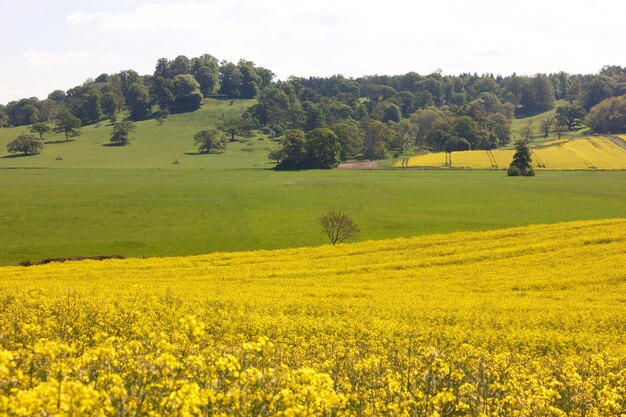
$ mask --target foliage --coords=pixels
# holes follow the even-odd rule
[[[138,83],[134,83],[128,87],[128,91],[126,95],[126,102],[130,111],[130,115],[133,120],[140,120],[145,118],[150,114],[152,106],[148,90],[145,85]]]
[[[81,124],[81,120],[69,113],[62,113],[57,117],[55,126],[54,131],[57,133],[64,133],[65,135],[66,141],[69,141],[69,137],[75,137],[81,134],[80,130]]]
[[[111,91],[109,91],[103,95],[100,101],[101,101],[102,110],[106,116],[110,118],[110,119],[114,119],[119,105],[117,96]]]
[[[582,123],[587,113],[583,107],[577,104],[570,104],[558,107],[556,110],[556,118],[564,121],[567,126],[568,130],[574,130],[578,126],[582,125]]]
[[[515,143],[515,152],[513,156],[513,160],[509,166],[508,175],[511,176],[534,176],[535,174],[534,169],[531,164],[532,160],[531,154],[526,141],[520,140]]]
[[[305,149],[306,157],[305,167],[312,169],[329,169],[337,167],[340,162],[340,156],[341,146],[339,140],[332,130],[325,128],[317,128],[306,133]]]
[[[194,142],[198,148],[200,152],[209,153],[213,150],[218,150],[226,148],[227,142],[227,138],[222,131],[212,128],[214,129],[204,129],[197,132],[194,136]]]
[[[230,141],[234,143],[236,135],[246,134],[252,130],[253,126],[252,121],[240,116],[234,117],[225,117],[217,124],[217,128],[228,134],[230,137]]]
[[[344,242],[353,238],[360,230],[358,226],[349,215],[343,212],[332,210],[322,215],[318,218],[318,222],[321,227],[323,232],[328,238],[333,245]]]
[[[363,130],[356,121],[350,120],[346,120],[334,124],[330,127],[337,137],[341,146],[340,159],[343,161],[356,157],[360,153],[363,148],[363,143],[365,134]]]
[[[116,123],[113,128],[110,139],[110,142],[118,145],[123,146],[128,144],[130,139],[130,134],[136,130],[136,125],[131,121],[121,121],[123,122]]]
[[[37,122],[32,125],[30,129],[31,132],[39,134],[39,138],[43,141],[43,135],[52,131],[52,129],[45,123],[41,122]]]
[[[280,153],[282,158],[275,168],[279,170],[289,170],[302,169],[306,163],[306,156],[305,143],[306,139],[304,131],[297,129],[292,129],[285,132]]]
[[[0,320],[0,410],[7,415],[62,415],[239,416],[261,415],[372,416],[619,416],[626,407],[623,330],[626,325],[623,273],[626,221],[618,219],[527,227],[480,233],[466,233],[292,250],[226,253],[189,257],[70,262],[28,267],[7,267],[0,269],[0,299],[4,321]]]
[[[523,93],[520,102],[524,107],[525,113],[538,113],[554,107],[555,98],[553,88],[549,78],[544,74],[538,74],[525,84]]]
[[[44,148],[43,141],[32,135],[28,134],[21,134],[15,139],[7,144],[7,149],[9,153],[22,153],[26,155],[38,154]]]
[[[595,132],[602,133],[621,133],[626,132],[626,95],[609,98],[601,102],[592,108],[587,118],[590,126]]]
[[[364,150],[363,155],[370,160],[387,159],[386,146],[387,143],[391,142],[395,132],[389,125],[376,120],[365,124]]]

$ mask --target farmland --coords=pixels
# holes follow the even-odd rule
[[[545,142],[538,146],[531,147],[533,161],[533,165],[536,169],[557,170],[626,170],[626,141],[618,137],[613,138],[601,137],[587,137],[582,139],[564,140],[556,140]],[[395,164],[396,167],[444,167],[480,169],[506,169],[512,160],[514,150],[495,149],[490,151],[473,151],[453,152],[451,156],[451,165],[446,165],[446,153],[442,152],[425,154],[402,159]]]
[[[0,214],[0,263],[13,264],[27,260],[35,262],[45,258],[116,254],[134,257],[201,254],[207,252],[311,246],[325,243],[315,219],[323,212],[334,209],[348,212],[362,228],[357,240],[378,239],[467,230],[486,230],[540,223],[626,216],[625,197],[626,172],[569,172],[547,171],[529,181],[508,178],[503,171],[434,171],[410,170],[277,172],[268,170],[214,169],[135,169],[13,169],[0,171],[0,192],[3,196]]]
[[[624,332],[626,313],[626,220],[615,219],[518,228],[476,233],[458,233],[314,248],[214,254],[190,257],[93,261],[0,269],[0,304],[5,320],[0,322],[0,412],[24,417],[39,411],[70,416],[89,415],[335,415],[582,415],[615,416],[626,410],[626,382]]]

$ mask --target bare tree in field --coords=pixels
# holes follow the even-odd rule
[[[318,222],[321,226],[324,232],[333,245],[343,242],[351,238],[359,232],[359,227],[347,214],[333,210],[324,214],[318,218]]]

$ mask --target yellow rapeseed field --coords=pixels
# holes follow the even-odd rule
[[[626,218],[523,227],[489,232],[460,233],[299,249],[210,254],[205,256],[56,263],[36,267],[0,267],[0,416],[554,416],[626,416]]]
[[[533,160],[533,166],[537,169],[576,170],[603,169],[608,170],[621,170],[626,169],[626,149],[608,138],[604,137],[590,137],[582,139],[553,141],[531,148]],[[453,152],[451,156],[451,168],[496,169],[506,169],[511,163],[514,151],[497,149],[490,151],[485,150]],[[395,167],[447,167],[445,153],[440,152],[415,156],[403,161],[396,163]]]

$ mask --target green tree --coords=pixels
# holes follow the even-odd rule
[[[283,141],[282,142],[282,152],[283,156],[279,164],[277,164],[276,169],[292,170],[297,169],[301,169],[305,166],[306,158],[306,154],[305,145],[306,139],[304,131],[297,129],[290,129],[285,132]]]
[[[279,164],[281,160],[284,156],[283,150],[280,148],[273,148],[268,154],[268,158],[271,160],[276,161],[276,164]]]
[[[241,91],[243,83],[243,75],[238,67],[231,62],[223,61],[221,64],[219,69],[220,73],[220,93],[231,98],[239,98],[241,95]]]
[[[306,134],[305,148],[307,164],[307,168],[320,169],[329,169],[334,168],[340,164],[340,158],[341,146],[339,140],[333,131],[327,128],[316,128]]]
[[[608,133],[610,134],[626,132],[626,95],[618,97],[612,97],[602,101],[591,109],[587,118],[589,125],[596,133]]]
[[[569,130],[573,130],[576,126],[581,124],[587,113],[583,107],[577,104],[570,104],[563,106],[556,108],[556,117],[564,120]]]
[[[472,149],[491,149],[495,147],[495,145],[489,141],[489,132],[475,120],[468,116],[462,116],[455,119],[453,123],[453,135],[467,140],[471,145]]]
[[[196,79],[200,85],[201,93],[206,97],[215,93],[219,88],[219,64],[216,58],[208,54],[204,54],[199,57],[191,59],[191,73]]]
[[[366,124],[364,142],[364,151],[363,153],[365,157],[371,160],[382,159],[386,159],[387,156],[385,144],[389,142],[393,136],[394,132],[387,124],[377,121],[371,121]]]
[[[512,163],[511,163],[507,172],[508,176],[534,176],[535,174],[534,170],[531,164],[532,160],[530,149],[528,147],[527,142],[520,140],[515,143],[515,151]]]
[[[136,125],[131,121],[122,121],[114,125],[110,139],[110,143],[111,142],[118,145],[123,146],[128,144],[130,139],[130,134],[136,130]]]
[[[104,114],[112,120],[115,119],[116,113],[118,109],[118,101],[117,97],[113,92],[109,91],[104,94],[103,95],[100,101],[101,106]]]
[[[250,127],[246,120],[242,117],[226,117],[218,123],[217,128],[224,132],[230,136],[230,141],[233,142],[235,141],[235,136],[249,131]]]
[[[494,133],[497,138],[498,146],[503,146],[509,143],[511,139],[511,121],[504,115],[500,113],[495,113],[488,116],[488,123],[490,130]]]
[[[174,102],[170,107],[171,110],[183,112],[194,111],[200,107],[203,97],[200,90],[200,85],[192,75],[186,74],[175,76],[173,82],[173,93],[175,97]]]
[[[526,78],[520,77],[514,74],[506,80],[505,85],[505,90],[507,94],[508,98],[514,106],[516,111],[518,110],[527,82],[528,82]]]
[[[22,152],[25,156],[40,153],[44,146],[43,141],[39,139],[33,135],[27,134],[21,134],[14,140],[7,144],[7,149],[9,153],[15,153]]]
[[[341,146],[340,158],[343,161],[353,158],[362,152],[365,133],[359,126],[358,123],[352,120],[345,120],[332,125],[331,128],[338,138]]]
[[[525,113],[536,113],[545,111],[551,109],[554,105],[555,100],[552,83],[548,77],[544,74],[538,74],[526,84],[521,100],[521,103],[524,107]]]
[[[393,150],[397,151],[401,154],[410,147],[415,144],[416,140],[417,130],[417,126],[405,118],[395,125],[395,130],[390,142],[388,143],[388,147]]]
[[[9,117],[6,111],[6,110],[5,106],[0,104],[0,129],[8,125],[9,121]]]
[[[43,135],[50,132],[52,129],[45,123],[41,122],[37,122],[32,125],[30,129],[32,133],[38,133],[39,135],[40,140],[43,140]]]
[[[198,147],[199,151],[205,153],[209,153],[213,150],[217,150],[224,149],[227,144],[227,138],[221,130],[215,129],[204,129],[194,134],[194,142]]]
[[[588,111],[597,104],[613,95],[613,82],[609,77],[597,75],[593,77],[584,84],[584,92],[582,96],[582,103],[585,110]]]
[[[128,89],[126,97],[126,101],[130,111],[130,115],[132,119],[137,120],[143,119],[149,115],[151,111],[151,103],[148,89],[142,83],[133,83]]]
[[[59,133],[64,133],[67,141],[69,141],[69,137],[75,137],[80,135],[81,120],[69,113],[65,112],[60,114],[57,118],[54,130],[54,132]]]

